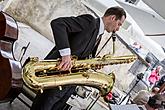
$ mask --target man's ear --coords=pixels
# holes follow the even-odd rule
[[[112,21],[116,20],[116,16],[115,15],[111,15],[111,19]]]

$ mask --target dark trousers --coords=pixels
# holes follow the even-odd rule
[[[66,103],[70,96],[75,93],[75,90],[76,86],[66,86],[61,90],[58,89],[58,88],[46,90],[41,94],[38,94],[35,98],[33,102],[31,110],[67,110],[68,106],[69,107]]]

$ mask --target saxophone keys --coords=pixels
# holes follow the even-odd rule
[[[43,73],[47,73],[47,70],[43,70]]]
[[[43,89],[40,89],[40,93],[43,93]]]
[[[106,85],[105,83],[102,87],[105,89],[109,88],[108,87],[107,83]]]
[[[38,62],[39,60],[39,58],[37,57],[32,57],[31,56],[30,61],[34,62]]]
[[[85,72],[83,72],[82,75],[83,76],[87,78],[88,79],[89,78],[89,74]]]
[[[60,91],[61,89],[62,91],[62,86],[58,86]]]

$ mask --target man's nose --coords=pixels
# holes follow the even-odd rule
[[[116,31],[120,31],[119,30],[120,27],[117,27],[116,30]]]

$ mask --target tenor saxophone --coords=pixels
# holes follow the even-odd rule
[[[81,85],[88,86],[96,88],[100,91],[102,97],[109,93],[112,89],[115,81],[115,77],[114,73],[106,74],[101,72],[93,71],[99,69],[102,67],[106,65],[120,64],[133,62],[136,58],[136,56],[135,55],[131,55],[127,56],[120,56],[116,57],[108,56],[100,58],[96,58],[83,60],[72,60],[73,67],[72,67],[71,71],[59,71],[58,66],[60,62],[60,60],[39,60],[38,57],[31,57],[29,61],[25,65],[23,69],[23,80],[26,85],[34,91],[42,93],[44,89],[48,89],[56,87],[60,87],[64,85]]]

